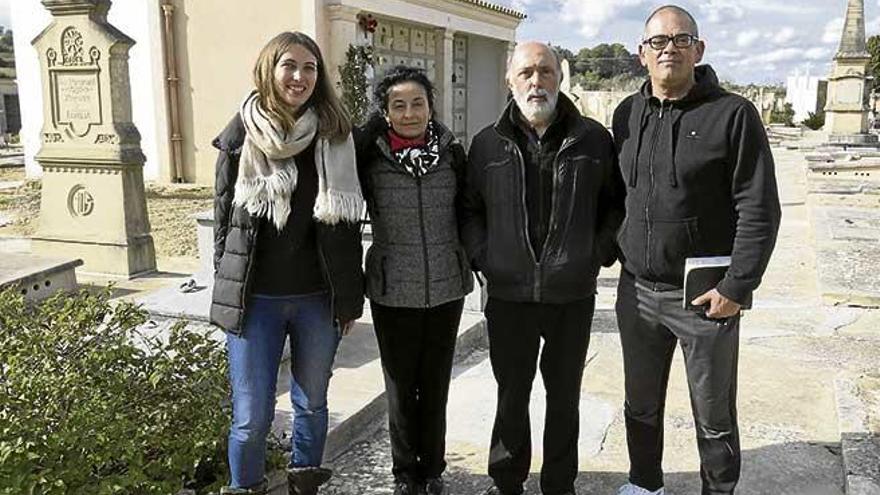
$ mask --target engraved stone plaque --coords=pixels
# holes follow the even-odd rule
[[[53,122],[56,127],[66,126],[73,135],[80,137],[85,136],[93,125],[103,124],[101,104],[100,82],[99,78],[100,70],[98,63],[101,54],[97,47],[91,47],[86,58],[84,51],[84,39],[79,30],[72,26],[65,29],[61,34],[60,47],[61,51],[60,62],[58,54],[54,48],[49,48],[46,53],[49,76]]]
[[[466,132],[465,118],[465,114],[462,112],[455,112],[453,119],[453,132],[457,134],[461,134]]]
[[[837,86],[835,96],[836,103],[845,104],[859,104],[863,99],[863,85],[862,81],[853,79],[853,80],[840,81]]]
[[[425,44],[426,48],[425,53],[430,56],[436,55],[436,35],[433,31],[426,32],[426,39]]]
[[[462,84],[466,83],[466,69],[464,63],[456,63],[454,66],[454,82],[457,84]]]
[[[455,88],[453,95],[453,104],[455,109],[464,109],[466,106],[466,90],[463,88]]]
[[[83,136],[88,133],[91,126],[101,123],[100,90],[97,74],[70,72],[54,73],[53,81],[55,85],[55,109],[56,125],[68,125],[73,133],[78,136]]]
[[[394,27],[393,49],[396,51],[408,52],[410,49],[410,31],[407,27],[398,25]]]
[[[466,59],[467,53],[467,44],[466,39],[462,38],[454,38],[454,59],[458,60],[462,60]]]
[[[411,52],[419,54],[424,54],[426,50],[426,42],[425,31],[414,29],[412,31],[412,35]]]
[[[375,46],[384,49],[392,49],[393,27],[390,23],[381,22],[378,27],[374,38]]]

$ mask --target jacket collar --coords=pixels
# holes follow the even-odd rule
[[[694,71],[695,79],[695,84],[685,96],[679,100],[672,101],[672,106],[682,107],[691,105],[705,100],[719,93],[723,93],[724,89],[720,85],[716,74],[713,68],[709,64],[704,64],[695,67]],[[646,102],[653,99],[652,84],[649,78],[641,86],[639,93]]]
[[[364,130],[367,134],[369,143],[375,143],[376,147],[389,159],[393,160],[393,156],[388,142],[387,133],[389,129],[388,123],[380,112],[374,112],[364,126]],[[438,148],[441,155],[447,147],[455,141],[455,137],[449,128],[444,125],[439,120],[432,118],[434,130],[438,135]]]
[[[556,108],[556,115],[551,127],[562,125],[564,127],[563,132],[564,140],[574,138],[586,133],[587,127],[582,118],[580,118],[580,112],[566,94],[560,91],[558,97]],[[515,119],[520,119],[520,111],[514,99],[510,98],[505,108],[502,113],[496,121],[493,127],[499,134],[509,139],[515,140],[516,136]]]

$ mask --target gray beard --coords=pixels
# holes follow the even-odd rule
[[[547,101],[542,103],[528,102],[528,94],[514,94],[514,98],[520,111],[525,119],[532,125],[541,124],[549,124],[550,120],[553,116],[558,98],[558,93],[552,93],[548,92],[546,96]]]

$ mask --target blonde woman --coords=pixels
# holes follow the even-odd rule
[[[283,32],[271,40],[261,51],[254,69],[255,89],[246,96],[234,118],[213,143],[220,151],[216,169],[215,228],[215,279],[210,320],[226,330],[234,414],[228,440],[231,481],[221,494],[262,494],[266,492],[265,471],[266,440],[274,417],[276,378],[285,341],[290,340],[291,356],[290,395],[294,408],[289,480],[290,494],[314,494],[330,476],[330,470],[320,467],[328,427],[327,390],[338,342],[362,313],[363,291],[359,221],[363,207],[349,118],[335,95],[320,50],[311,37],[299,32]]]

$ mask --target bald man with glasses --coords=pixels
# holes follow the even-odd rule
[[[775,244],[781,214],[771,152],[759,113],[749,101],[722,89],[711,66],[699,64],[706,49],[692,15],[678,6],[667,5],[654,11],[648,18],[638,56],[650,75],[640,92],[625,99],[615,112],[613,126],[621,170],[627,185],[626,217],[618,235],[622,266],[616,308],[625,368],[625,418],[630,464],[629,483],[620,488],[620,495],[663,495],[663,417],[671,359],[677,343],[682,348],[696,429],[703,494],[732,494],[740,476],[740,446],[736,414],[737,366],[740,312],[760,283]],[[685,302],[683,284],[686,258],[730,256],[730,266],[717,286]]]

